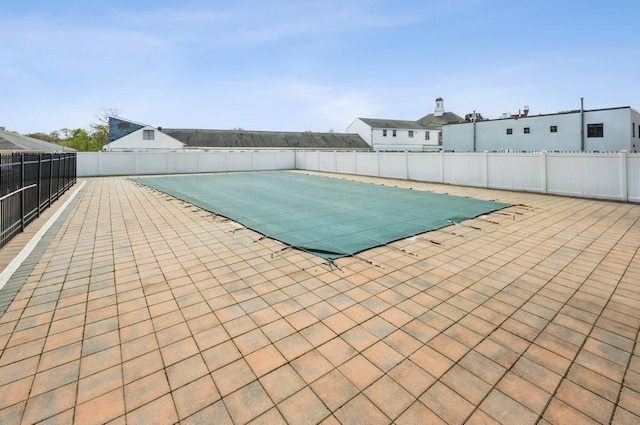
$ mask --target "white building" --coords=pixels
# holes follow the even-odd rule
[[[186,144],[172,137],[153,127],[139,123],[114,117],[109,117],[109,140],[111,141],[102,148],[106,151],[133,151],[170,150],[183,149]]]
[[[434,112],[423,117],[416,121],[366,118],[357,118],[347,127],[346,132],[358,134],[364,140],[375,150],[380,151],[437,151],[441,149],[442,142],[441,129],[444,124],[454,122],[461,122],[462,118],[455,114],[449,112],[445,112],[443,99],[439,97],[436,101]]]
[[[109,143],[103,147],[105,151],[164,151],[189,150],[244,149],[310,149],[364,151],[371,151],[370,147],[358,134],[303,132],[252,131],[240,130],[184,129],[155,128],[148,125],[110,116],[109,123]]]
[[[118,139],[105,145],[104,148],[105,151],[139,151],[170,150],[183,149],[185,144],[167,135],[153,127],[149,126],[144,127]]]
[[[443,151],[450,151],[562,151],[608,152],[624,150],[634,153],[640,148],[640,114],[628,106],[611,108],[587,110],[576,110],[551,114],[538,115],[518,114],[507,118],[443,125]]]
[[[415,121],[357,118],[346,130],[347,133],[356,133],[371,146],[374,150],[381,151],[430,151],[439,150],[440,130],[427,129]]]

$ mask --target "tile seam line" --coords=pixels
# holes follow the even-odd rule
[[[0,274],[0,290],[3,288],[20,266],[28,257],[35,248],[44,235],[53,225],[75,198],[85,185],[87,181],[83,181],[80,186],[76,189],[64,203],[48,220],[29,241],[13,260],[8,265]]]

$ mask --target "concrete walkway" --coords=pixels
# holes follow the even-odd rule
[[[0,423],[157,424],[287,423],[292,424],[433,424],[489,423],[512,424],[640,423],[640,346],[640,205],[366,178],[360,180],[508,202],[517,205],[461,224],[363,252],[358,257],[338,260],[333,268],[320,258],[290,249],[230,222],[121,178],[92,178],[5,288],[19,288],[0,319]],[[23,234],[0,251],[0,264],[7,264],[28,238]],[[43,221],[41,217],[28,231],[35,232]]]

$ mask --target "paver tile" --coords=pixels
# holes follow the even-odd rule
[[[335,412],[336,418],[342,423],[364,423],[372,425],[381,424],[388,424],[390,421],[374,404],[361,394],[350,401]]]
[[[268,374],[261,377],[260,382],[272,400],[276,403],[278,403],[306,386],[305,382],[299,376],[290,365],[286,364]]]
[[[384,376],[365,390],[364,393],[384,414],[392,420],[396,418],[410,406],[417,399],[397,383],[387,376]]]
[[[311,387],[325,405],[329,407],[332,411],[336,410],[356,395],[358,394],[359,390],[344,376],[338,370],[334,369],[326,375],[312,383]]]
[[[152,374],[151,374],[125,385],[124,389],[125,403],[127,411],[131,411],[170,392],[170,388],[165,375],[164,371],[158,371]]]
[[[161,425],[168,425],[175,424],[178,420],[178,416],[170,395],[168,394],[140,407],[140,408],[127,412],[126,419],[127,424],[144,425],[150,423]]]
[[[279,404],[278,408],[288,423],[305,424],[313,425],[318,423],[323,419],[329,416],[330,412],[321,401],[309,388],[304,388]]]
[[[480,406],[480,409],[499,422],[507,424],[508,423],[535,424],[538,419],[538,415],[528,409],[505,395],[501,391],[493,390],[487,397]]]
[[[212,379],[209,375],[206,375],[172,392],[173,401],[174,401],[178,415],[181,420],[186,418],[221,398]]]
[[[78,381],[78,394],[77,401],[79,404],[88,401],[117,389],[123,387],[123,376],[121,366],[115,366],[105,370],[81,379]]]
[[[476,405],[484,399],[491,389],[492,387],[481,379],[459,365],[455,365],[441,378],[441,382],[471,403]]]
[[[443,384],[438,382],[431,387],[420,397],[420,401],[427,407],[448,423],[453,424],[462,424],[474,409],[474,405],[470,403]]]
[[[348,378],[355,386],[361,390],[365,389],[367,387],[381,376],[384,373],[362,355],[356,355],[355,357],[338,367],[338,370]]]
[[[223,425],[232,425],[233,423],[222,401],[221,400],[212,404],[181,421],[182,424],[189,425],[198,425],[209,422],[211,423]]]
[[[279,423],[302,421],[336,424],[340,422],[455,423],[463,417],[470,423],[533,423],[542,414],[540,424],[605,422],[636,423],[640,418],[640,345],[634,343],[640,326],[637,256],[640,235],[633,225],[640,217],[638,205],[394,180],[394,185],[511,202],[514,207],[469,222],[470,226],[447,228],[363,252],[359,258],[336,259],[333,269],[309,254],[292,250],[277,252],[280,246],[249,231],[237,232],[232,222],[219,220],[121,177],[91,179],[59,226],[41,257],[37,257],[14,301],[0,319],[0,423],[46,422],[177,423],[228,422]],[[12,241],[0,251],[0,269],[19,251]],[[370,177],[343,177],[386,185],[389,181]]]
[[[217,388],[222,396],[225,396],[251,382],[256,380],[256,377],[247,363],[244,359],[239,359],[211,373]]]
[[[271,408],[273,404],[259,382],[256,381],[223,398],[224,403],[232,419],[236,423],[246,423],[262,414]]]
[[[268,345],[251,353],[244,357],[256,376],[260,377],[270,372],[286,363],[287,361],[273,345]]]
[[[82,404],[78,404],[75,410],[75,415],[74,419],[76,423],[89,424],[87,425],[98,424],[102,424],[107,423],[113,419],[123,416],[125,412],[124,397],[123,398],[122,388],[118,388],[106,393],[105,393]]]

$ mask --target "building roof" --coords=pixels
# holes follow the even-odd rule
[[[417,121],[401,120],[379,119],[365,118],[358,118],[362,121],[373,128],[408,129],[427,129]]]
[[[113,142],[146,126],[146,124],[135,122],[130,120],[117,117],[108,117],[109,137],[109,142]]]
[[[525,115],[514,115],[506,117],[490,118],[485,118],[475,122],[480,123],[489,121],[512,120],[520,120],[532,118],[552,116],[575,114],[578,114],[582,111],[579,109],[572,110],[568,110],[551,113],[540,113],[536,115],[531,114]],[[613,107],[593,109],[584,109],[583,113],[606,111],[618,110],[627,109],[635,111],[631,106],[620,106],[618,107]],[[446,124],[461,124],[468,123],[472,122],[463,120],[459,122],[452,122]]]
[[[76,150],[56,144],[29,137],[0,130],[0,151],[19,151],[42,152],[56,152],[65,151],[70,152]]]
[[[464,119],[456,114],[451,112],[444,112],[442,116],[437,116],[432,113],[424,116],[417,121],[420,125],[426,128],[433,129],[441,129],[443,124],[449,124],[453,123],[464,122]]]
[[[307,148],[330,149],[370,149],[369,145],[357,134],[337,133],[289,132],[252,131],[238,130],[185,129],[176,129],[158,128],[164,133],[184,143],[189,147],[208,148]]]

